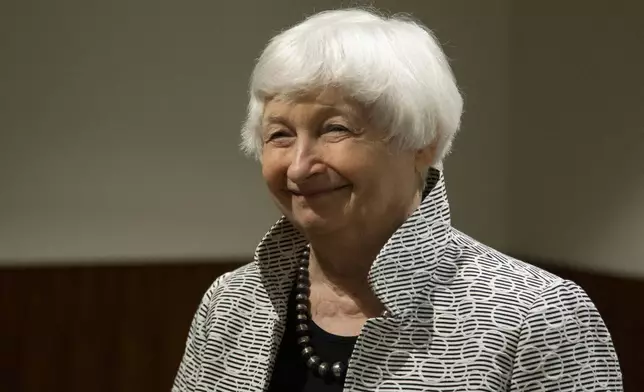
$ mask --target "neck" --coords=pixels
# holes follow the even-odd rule
[[[372,238],[368,241],[364,238],[352,238],[355,236],[339,235],[331,237],[311,239],[310,273],[311,283],[323,283],[333,287],[334,291],[348,294],[368,288],[367,277],[372,264],[387,238]]]
[[[368,275],[374,261],[382,248],[388,240],[420,203],[420,194],[418,194],[409,207],[408,211],[397,219],[390,222],[382,222],[378,225],[367,226],[359,230],[313,236],[309,237],[311,248],[309,268],[312,295],[322,302],[335,302],[338,306],[332,307],[336,312],[350,315],[372,317],[381,313],[384,308],[373,292],[368,282]],[[312,296],[312,302],[317,302]]]
[[[311,311],[314,321],[329,332],[345,335],[356,335],[362,324],[361,320],[377,316],[385,309],[371,289],[368,280],[368,274],[372,264],[380,248],[374,243],[367,245],[363,241],[359,250],[345,242],[341,245],[336,243],[323,245],[319,242],[312,242],[309,263],[309,276],[311,284],[310,300],[311,304]],[[335,329],[337,320],[344,320],[345,327],[351,327],[347,330],[341,329]]]

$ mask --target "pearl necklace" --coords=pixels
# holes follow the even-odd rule
[[[308,244],[302,254],[297,274],[296,293],[296,318],[297,320],[296,331],[298,335],[297,343],[301,348],[301,354],[305,361],[308,368],[314,371],[317,376],[326,377],[331,374],[336,381],[342,381],[346,374],[347,364],[341,361],[334,362],[331,366],[328,362],[322,361],[320,357],[316,355],[311,343],[309,323],[311,319],[310,304],[309,293],[310,295],[309,264],[309,248]],[[389,314],[386,309],[381,315],[386,318]]]

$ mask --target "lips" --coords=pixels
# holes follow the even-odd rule
[[[312,197],[319,196],[327,194],[347,188],[350,185],[339,186],[341,187],[322,189],[300,190],[290,190],[290,192],[296,196],[305,197]]]

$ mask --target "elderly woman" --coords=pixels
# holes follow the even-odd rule
[[[462,99],[445,56],[428,28],[406,18],[386,18],[360,9],[318,13],[272,39],[259,59],[252,76],[248,117],[242,132],[244,149],[259,158],[266,184],[283,216],[259,243],[253,263],[218,278],[207,291],[194,318],[173,391],[586,391],[621,391],[620,370],[607,328],[589,298],[577,285],[495,251],[452,228],[441,167],[461,120]]]

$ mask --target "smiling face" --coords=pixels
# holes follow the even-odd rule
[[[400,151],[391,146],[383,131],[369,126],[364,108],[345,98],[336,90],[326,90],[320,93],[290,100],[275,98],[266,102],[262,124],[262,172],[270,192],[281,211],[294,225],[309,235],[341,233],[348,234],[365,233],[381,226],[400,225],[417,205],[419,199],[418,178],[418,154],[413,151]]]

